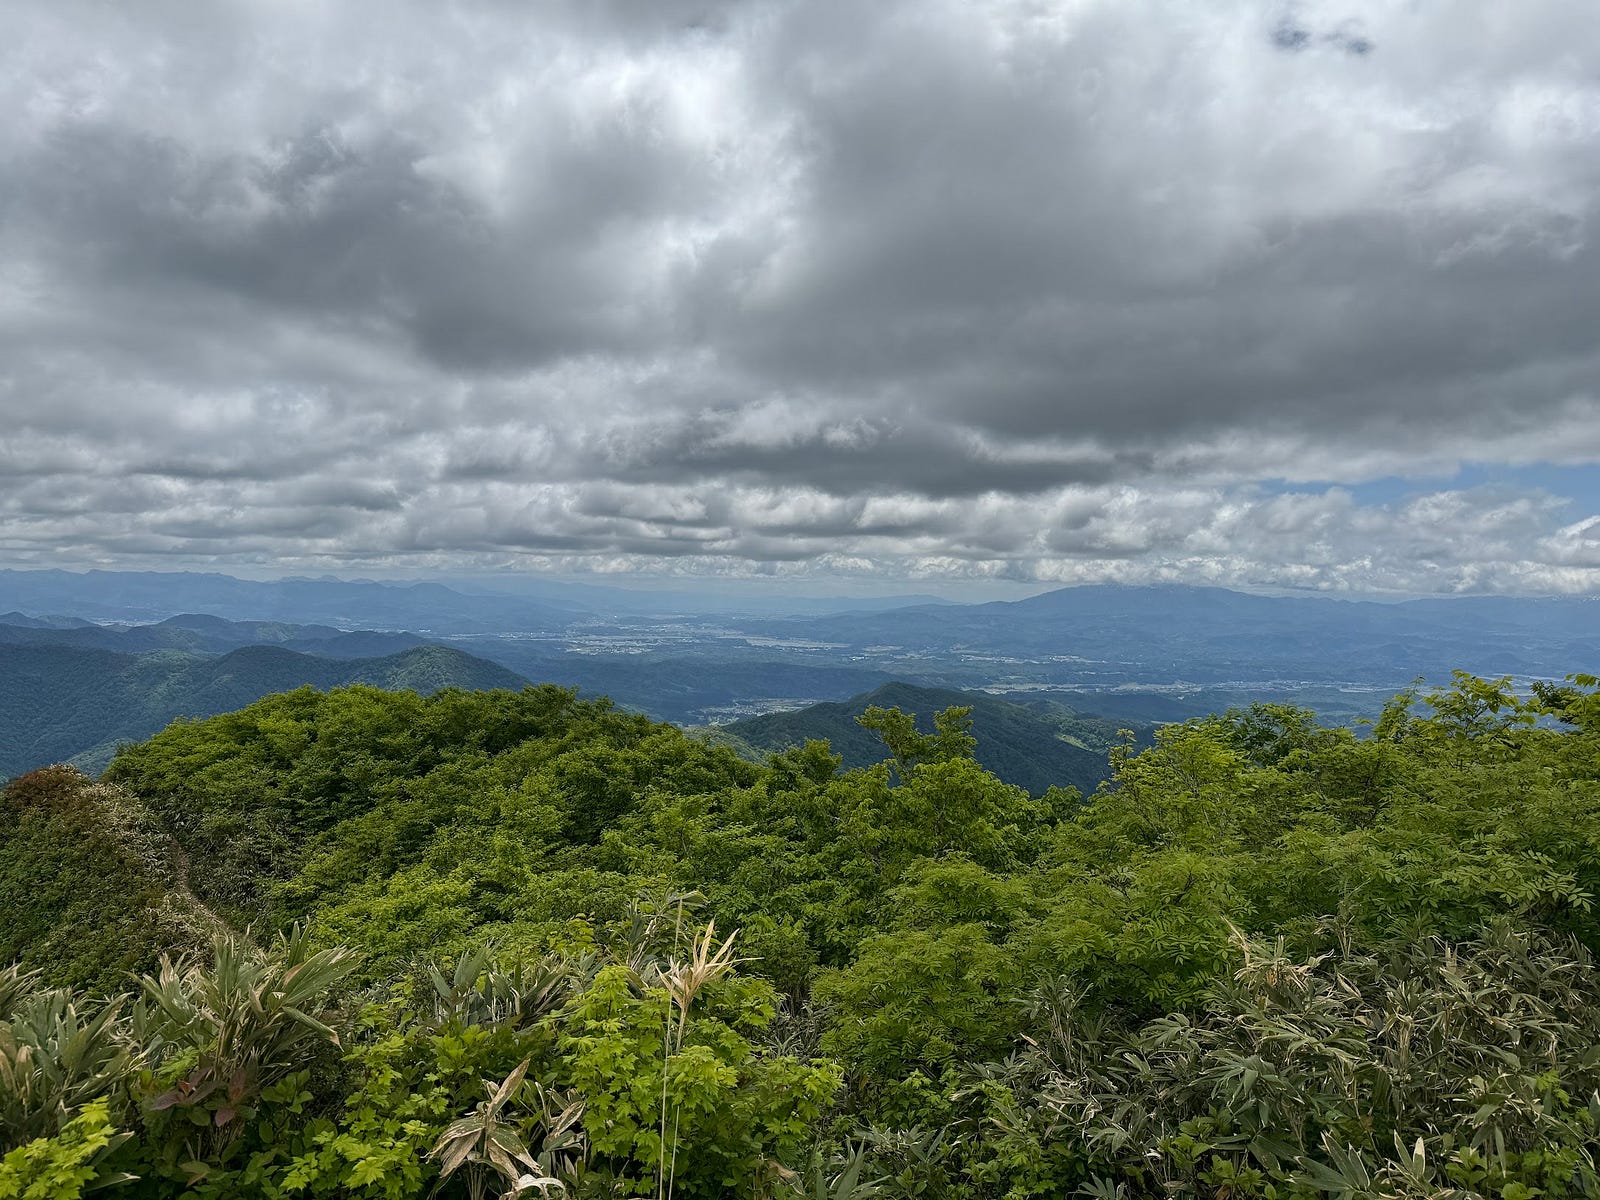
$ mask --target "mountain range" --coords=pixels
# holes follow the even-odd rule
[[[44,645],[106,650],[134,654],[158,650],[180,650],[198,653],[222,653],[252,645],[269,645],[335,658],[363,658],[394,654],[430,643],[426,638],[407,632],[349,631],[328,626],[259,621],[229,621],[212,615],[185,613],[148,625],[100,625],[87,622],[65,623],[72,618],[14,620],[17,614],[0,616],[0,644]]]
[[[65,613],[98,621],[148,623],[182,613],[204,613],[231,620],[329,624],[334,626],[443,632],[533,631],[562,628],[587,610],[581,605],[511,596],[467,595],[433,581],[401,584],[327,579],[244,580],[221,574],[188,572],[24,571],[0,570],[0,602],[27,613]]]
[[[96,774],[122,743],[147,737],[177,718],[198,718],[236,709],[269,694],[307,685],[323,689],[359,683],[429,693],[448,686],[479,690],[525,687],[530,679],[489,660],[414,635],[273,622],[234,622],[203,614],[184,614],[146,626],[98,625],[70,618],[37,618],[8,613],[0,622],[0,729],[0,779],[60,760]],[[814,738],[828,739],[850,768],[883,760],[887,752],[877,737],[854,720],[872,704],[916,713],[926,728],[935,712],[953,706],[971,707],[980,761],[1002,778],[1039,794],[1054,783],[1092,791],[1106,774],[1107,750],[1116,741],[1118,721],[1084,716],[1049,698],[1030,698],[1021,703],[977,693],[884,680],[876,672],[786,664],[727,664],[710,684],[687,663],[681,671],[661,672],[656,663],[590,662],[576,656],[562,668],[540,671],[540,681],[583,687],[590,694],[660,692],[671,679],[695,704],[764,689],[828,695],[870,684],[851,698],[735,721],[716,734],[754,758]]]
[[[429,693],[449,686],[469,689],[522,688],[528,681],[502,667],[448,647],[425,645],[381,657],[342,659],[304,653],[278,646],[249,645],[220,654],[199,654],[174,648],[129,654],[99,647],[0,643],[0,779],[49,763],[67,760],[93,775],[105,766],[120,743],[149,737],[177,718],[203,717],[234,710],[269,694],[308,685],[323,689],[357,683]]]
[[[1063,668],[1083,685],[1107,681],[1187,679],[1197,684],[1280,678],[1398,683],[1419,675],[1435,677],[1458,668],[1481,674],[1563,674],[1594,658],[1600,645],[1600,597],[1469,597],[1384,603],[1313,596],[1267,596],[1208,587],[1095,585],[1060,589],[1022,600],[963,606],[917,606],[886,613],[751,622],[748,627],[775,637],[803,635],[850,651],[876,646],[895,646],[901,654],[974,661],[981,656]]]
[[[1339,723],[1374,715],[1387,697],[1416,680],[1446,684],[1453,668],[1527,683],[1600,667],[1600,599],[1471,597],[1381,603],[1310,595],[1259,595],[1205,587],[1082,586],[1008,602],[961,604],[766,596],[762,602],[531,579],[402,584],[322,579],[252,581],[205,573],[0,571],[0,773],[75,755],[92,767],[121,739],[145,736],[175,716],[212,713],[284,687],[364,681],[390,686],[522,686],[525,681],[558,683],[661,719],[698,727],[762,718],[738,736],[764,748],[797,729],[792,711],[821,703],[850,707],[891,683],[981,693],[1057,723],[1087,712],[1140,728],[1266,698],[1304,705]],[[859,762],[854,711],[805,717]],[[1073,742],[1020,725],[1016,746],[1060,757]],[[986,719],[1003,742],[1018,713],[994,709]],[[1051,761],[1072,779],[1089,781],[1090,766]]]
[[[69,613],[99,621],[150,623],[186,612],[202,612],[237,621],[325,622],[344,627],[358,626],[452,634],[556,630],[593,616],[668,616],[738,613],[778,616],[808,616],[920,606],[937,607],[946,602],[932,596],[822,597],[779,594],[765,596],[613,587],[531,578],[454,583],[292,578],[267,581],[245,580],[217,573],[30,570],[0,570],[0,602],[28,613]]]

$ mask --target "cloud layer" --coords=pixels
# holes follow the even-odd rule
[[[0,550],[11,565],[195,562],[443,571],[494,566],[1058,580],[1176,578],[1356,589],[1540,591],[1600,589],[1600,522],[1589,505],[1526,484],[1450,487],[1460,463],[1600,465],[1600,29],[1584,1],[1438,6],[1023,0],[859,4],[458,0],[350,6],[264,0],[39,3],[19,4],[0,64]],[[1389,503],[1363,502],[1355,485],[1392,476],[1419,481]]]

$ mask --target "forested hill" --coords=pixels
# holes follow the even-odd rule
[[[932,733],[932,713],[952,707],[969,707],[977,741],[976,760],[999,778],[1039,795],[1052,786],[1075,786],[1088,795],[1109,775],[1108,751],[1119,742],[1117,721],[1079,714],[1047,700],[1028,707],[981,693],[894,683],[839,703],[823,703],[788,712],[765,714],[719,727],[750,746],[767,751],[783,750],[815,738],[828,741],[847,767],[863,767],[883,760],[891,754],[881,738],[856,720],[868,707],[895,708],[919,715],[922,732]]]
[[[341,659],[302,653],[275,646],[247,646],[218,656],[168,649],[136,654],[83,646],[52,644],[0,644],[0,777],[8,777],[50,763],[72,760],[94,775],[103,768],[120,742],[145,738],[179,717],[204,717],[236,709],[267,695],[307,685],[326,689],[354,683],[431,692],[447,686],[475,689],[523,687],[526,681],[509,670],[451,648],[428,645],[377,658]],[[67,630],[66,635],[99,631]]]
[[[512,691],[294,690],[206,720],[178,723],[119,753],[99,784],[61,767],[24,775],[0,794],[0,951],[23,965],[0,971],[0,1195],[77,1200],[86,1185],[136,1176],[125,1195],[153,1200],[308,1197],[409,1200],[550,1192],[585,1197],[1027,1200],[1046,1197],[1512,1200],[1600,1195],[1600,976],[1600,681],[1584,675],[1519,696],[1506,682],[1463,677],[1436,694],[1396,697],[1361,737],[1287,706],[1261,705],[1160,730],[1149,748],[1114,751],[1112,784],[1083,799],[1055,788],[1036,798],[982,768],[963,722],[945,712],[927,737],[880,713],[898,762],[849,771],[818,741],[755,764],[676,729],[551,686]],[[103,998],[134,969],[142,1003]]]
[[[388,631],[349,631],[330,626],[260,621],[231,621],[205,614],[181,614],[155,624],[135,625],[100,625],[66,619],[36,620],[12,614],[0,617],[0,644],[67,646],[131,653],[165,650],[218,654],[255,645],[270,645],[327,657],[379,657],[430,643],[427,639],[411,633]]]
[[[0,570],[0,591],[8,607],[31,613],[69,613],[89,619],[145,623],[185,612],[203,612],[238,621],[326,622],[331,625],[447,632],[557,629],[569,624],[582,610],[563,600],[464,594],[435,582],[381,583],[377,581],[291,578],[271,581],[246,580],[215,573]]]

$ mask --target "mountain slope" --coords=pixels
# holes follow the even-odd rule
[[[971,707],[977,760],[999,777],[1039,795],[1051,785],[1076,786],[1086,794],[1092,791],[1107,775],[1108,749],[1117,741],[1116,723],[1099,718],[1082,716],[1056,704],[1025,706],[978,693],[893,683],[843,702],[819,704],[795,711],[757,716],[720,727],[720,731],[760,750],[775,751],[813,739],[827,739],[849,768],[885,760],[889,753],[876,734],[857,725],[856,719],[868,706],[893,707],[917,714],[920,729],[931,732],[934,713],[953,706]]]
[[[14,626],[35,629],[67,629],[91,626],[92,622],[80,618],[51,615],[39,616],[32,616],[16,611],[0,614],[0,626]]]
[[[72,768],[56,766],[32,772],[0,789],[0,963],[15,961],[43,971],[49,983],[109,992],[125,990],[129,971],[151,971],[162,953],[179,954],[202,946],[222,923],[187,890],[185,857],[141,803],[116,786],[93,782]]]
[[[478,690],[525,687],[526,679],[500,666],[447,647],[427,645],[379,658],[338,659],[302,653],[275,646],[248,646],[217,657],[172,650],[130,655],[101,649],[50,645],[0,645],[0,780],[46,764],[70,759],[92,773],[104,767],[119,742],[147,737],[179,717],[200,717],[233,710],[269,694],[308,685],[324,689],[355,683],[429,693],[449,686]]]
[[[345,630],[325,625],[259,621],[231,621],[205,614],[181,614],[156,623],[142,625],[65,623],[71,619],[41,620],[14,613],[0,616],[0,644],[72,646],[134,654],[164,649],[217,654],[252,645],[274,645],[337,658],[376,657],[427,644],[427,639],[408,633]]]

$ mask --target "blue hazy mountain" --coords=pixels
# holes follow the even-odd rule
[[[93,774],[103,767],[120,741],[144,739],[179,717],[201,717],[234,710],[266,695],[307,685],[323,689],[356,683],[428,693],[451,686],[469,689],[522,688],[528,681],[498,665],[448,647],[428,645],[377,658],[342,659],[302,653],[279,646],[251,645],[214,656],[173,649],[128,654],[104,648],[41,644],[0,644],[0,780],[52,762],[72,760]]]
[[[93,620],[146,623],[183,613],[204,613],[234,620],[280,621],[298,624],[326,622],[347,628],[357,626],[448,633],[559,630],[582,617],[598,615],[649,616],[711,615],[735,613],[774,616],[809,616],[943,604],[937,597],[907,595],[883,597],[815,597],[777,592],[765,595],[709,590],[629,589],[528,577],[502,581],[467,580],[451,586],[435,582],[404,583],[295,577],[272,581],[244,580],[218,573],[0,570],[0,605],[33,614],[65,612]]]
[[[1482,674],[1560,675],[1600,660],[1600,600],[1588,597],[1554,598],[1469,597],[1385,603],[1296,595],[1255,595],[1218,588],[1087,586],[1055,590],[1024,600],[955,607],[918,606],[893,612],[759,623],[760,630],[773,637],[803,635],[838,646],[843,655],[873,647],[971,661],[980,656],[1036,664],[1076,662],[1060,671],[1082,687],[1110,686],[1120,682],[1185,679],[1200,683],[1280,679],[1400,684],[1418,676],[1437,678],[1459,668]]]
[[[94,623],[82,618],[48,614],[41,616],[32,616],[16,611],[0,614],[0,626],[12,626],[23,628],[46,630],[51,629],[70,629],[90,626]]]
[[[39,624],[16,624],[8,617],[0,617],[0,644],[47,645],[102,649],[125,653],[142,653],[157,650],[180,650],[213,655],[252,645],[272,645],[333,658],[363,658],[395,654],[429,642],[413,632],[349,631],[329,626],[259,621],[230,621],[213,615],[188,613],[147,625],[99,625],[83,621],[69,627]]]
[[[190,572],[20,571],[0,571],[0,605],[27,613],[65,613],[98,621],[151,622],[186,613],[201,613],[236,621],[263,621],[435,632],[540,631],[562,629],[586,611],[578,606],[550,600],[485,595],[467,595],[437,583],[391,583],[326,579],[243,580],[224,575]]]
[[[1024,703],[1045,697],[1141,725],[1264,698],[1304,703],[1341,722],[1372,714],[1388,695],[1419,678],[1438,684],[1456,667],[1487,676],[1552,677],[1600,667],[1600,602],[1593,598],[1468,597],[1376,602],[1311,595],[1260,595],[1206,587],[1086,586],[1060,589],[1017,601],[872,608],[783,615],[731,611],[690,615],[654,610],[660,594],[535,579],[520,582],[400,585],[320,579],[263,583],[201,573],[0,571],[0,645],[70,648],[134,655],[169,652],[205,657],[260,644],[331,660],[380,658],[439,641],[531,680],[571,686],[663,719],[690,724],[716,723],[855,697],[894,681],[1002,694]]]

